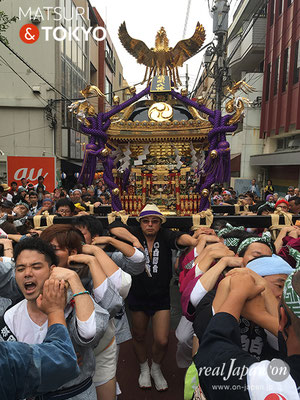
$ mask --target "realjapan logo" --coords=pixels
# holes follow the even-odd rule
[[[88,42],[90,34],[97,42],[105,40],[107,35],[106,29],[100,26],[93,27],[91,26],[87,27],[84,22],[75,28],[73,23],[71,27],[66,27],[62,25],[58,26],[43,26],[39,29],[36,25],[41,22],[48,21],[60,22],[67,21],[77,21],[80,19],[86,22],[84,15],[85,11],[83,7],[76,7],[71,11],[71,15],[67,15],[65,7],[44,7],[46,6],[35,9],[29,8],[25,10],[21,7],[19,7],[19,20],[26,18],[28,21],[28,17],[33,23],[27,23],[22,26],[19,32],[20,39],[25,43],[30,44],[35,43],[42,35],[45,41],[52,39],[56,41],[73,40],[78,41],[83,40]]]

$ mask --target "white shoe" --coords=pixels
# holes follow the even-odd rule
[[[147,389],[152,387],[150,373],[149,366],[147,369],[141,370],[141,372],[139,376],[138,383],[139,383],[139,387],[143,389]]]
[[[163,375],[159,365],[157,363],[154,367],[152,363],[151,370],[151,377],[153,378],[156,390],[160,391],[164,391],[168,389],[168,385]]]

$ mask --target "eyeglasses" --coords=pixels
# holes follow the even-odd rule
[[[147,219],[143,219],[145,218],[141,219],[141,223],[146,224],[150,224],[150,223],[154,225],[154,224],[158,224],[160,223],[160,219],[152,219],[154,220],[150,219],[151,220]]]

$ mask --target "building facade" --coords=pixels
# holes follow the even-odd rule
[[[300,2],[295,0],[271,0],[268,5],[268,12],[265,57],[264,78],[260,135],[264,142],[263,154],[257,154],[251,158],[251,165],[263,168],[267,177],[272,180],[277,190],[284,192],[289,185],[300,186],[300,81]]]
[[[258,166],[250,166],[250,159],[252,155],[262,153],[263,149],[263,141],[259,137],[261,112],[261,102],[263,86],[263,71],[266,28],[267,23],[266,14],[266,8],[261,0],[244,0],[239,3],[234,13],[232,22],[228,30],[227,45],[227,64],[232,82],[244,81],[254,89],[255,91],[246,95],[250,102],[249,104],[245,104],[245,117],[240,123],[237,131],[232,135],[228,135],[228,140],[231,146],[232,168],[232,178],[231,185],[235,187],[239,193],[248,189],[250,180],[254,178],[262,185],[264,177],[262,169]],[[241,90],[236,96],[246,97]]]
[[[11,51],[2,45],[0,72],[1,91],[0,96],[0,116],[2,123],[0,129],[0,180],[6,182],[7,156],[55,157],[56,163],[56,182],[60,181],[62,171],[67,174],[67,186],[72,186],[76,181],[75,173],[80,171],[85,145],[88,141],[88,137],[80,132],[80,124],[74,115],[70,113],[68,107],[74,99],[82,98],[79,92],[89,84],[98,86],[102,92],[106,92],[108,97],[112,95],[112,90],[106,91],[105,82],[101,77],[104,73],[104,65],[106,40],[99,41],[101,34],[98,21],[98,14],[91,6],[88,0],[54,0],[52,7],[47,7],[37,0],[23,0],[22,3],[6,1],[1,6],[8,16],[19,16],[18,20],[8,28],[6,35]],[[40,37],[35,43],[23,43],[19,36],[20,28],[26,24],[33,24],[39,29]],[[99,98],[91,98],[91,102],[97,112],[103,110]],[[122,64],[117,61],[115,73],[121,73],[123,79]]]

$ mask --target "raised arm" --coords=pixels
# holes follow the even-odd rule
[[[178,237],[176,241],[177,245],[185,247],[189,246],[193,246],[193,247],[197,246],[198,242],[198,240],[194,237],[191,236],[187,234],[184,234],[179,237]]]
[[[123,240],[130,241],[134,247],[141,248],[143,247],[137,238],[137,237],[133,235],[130,231],[123,227],[112,227],[114,228],[109,228],[111,234],[112,234]]]
[[[72,291],[75,303],[76,317],[81,321],[87,321],[91,316],[94,311],[94,304],[90,296],[86,291],[77,273],[67,268],[55,267],[51,274],[51,278],[54,279],[64,280],[68,282]]]
[[[99,237],[95,237],[92,242],[93,245],[105,245],[109,244],[116,248],[118,250],[122,252],[126,257],[130,257],[134,255],[135,251],[134,247],[124,242],[112,237],[108,236],[101,236]]]

